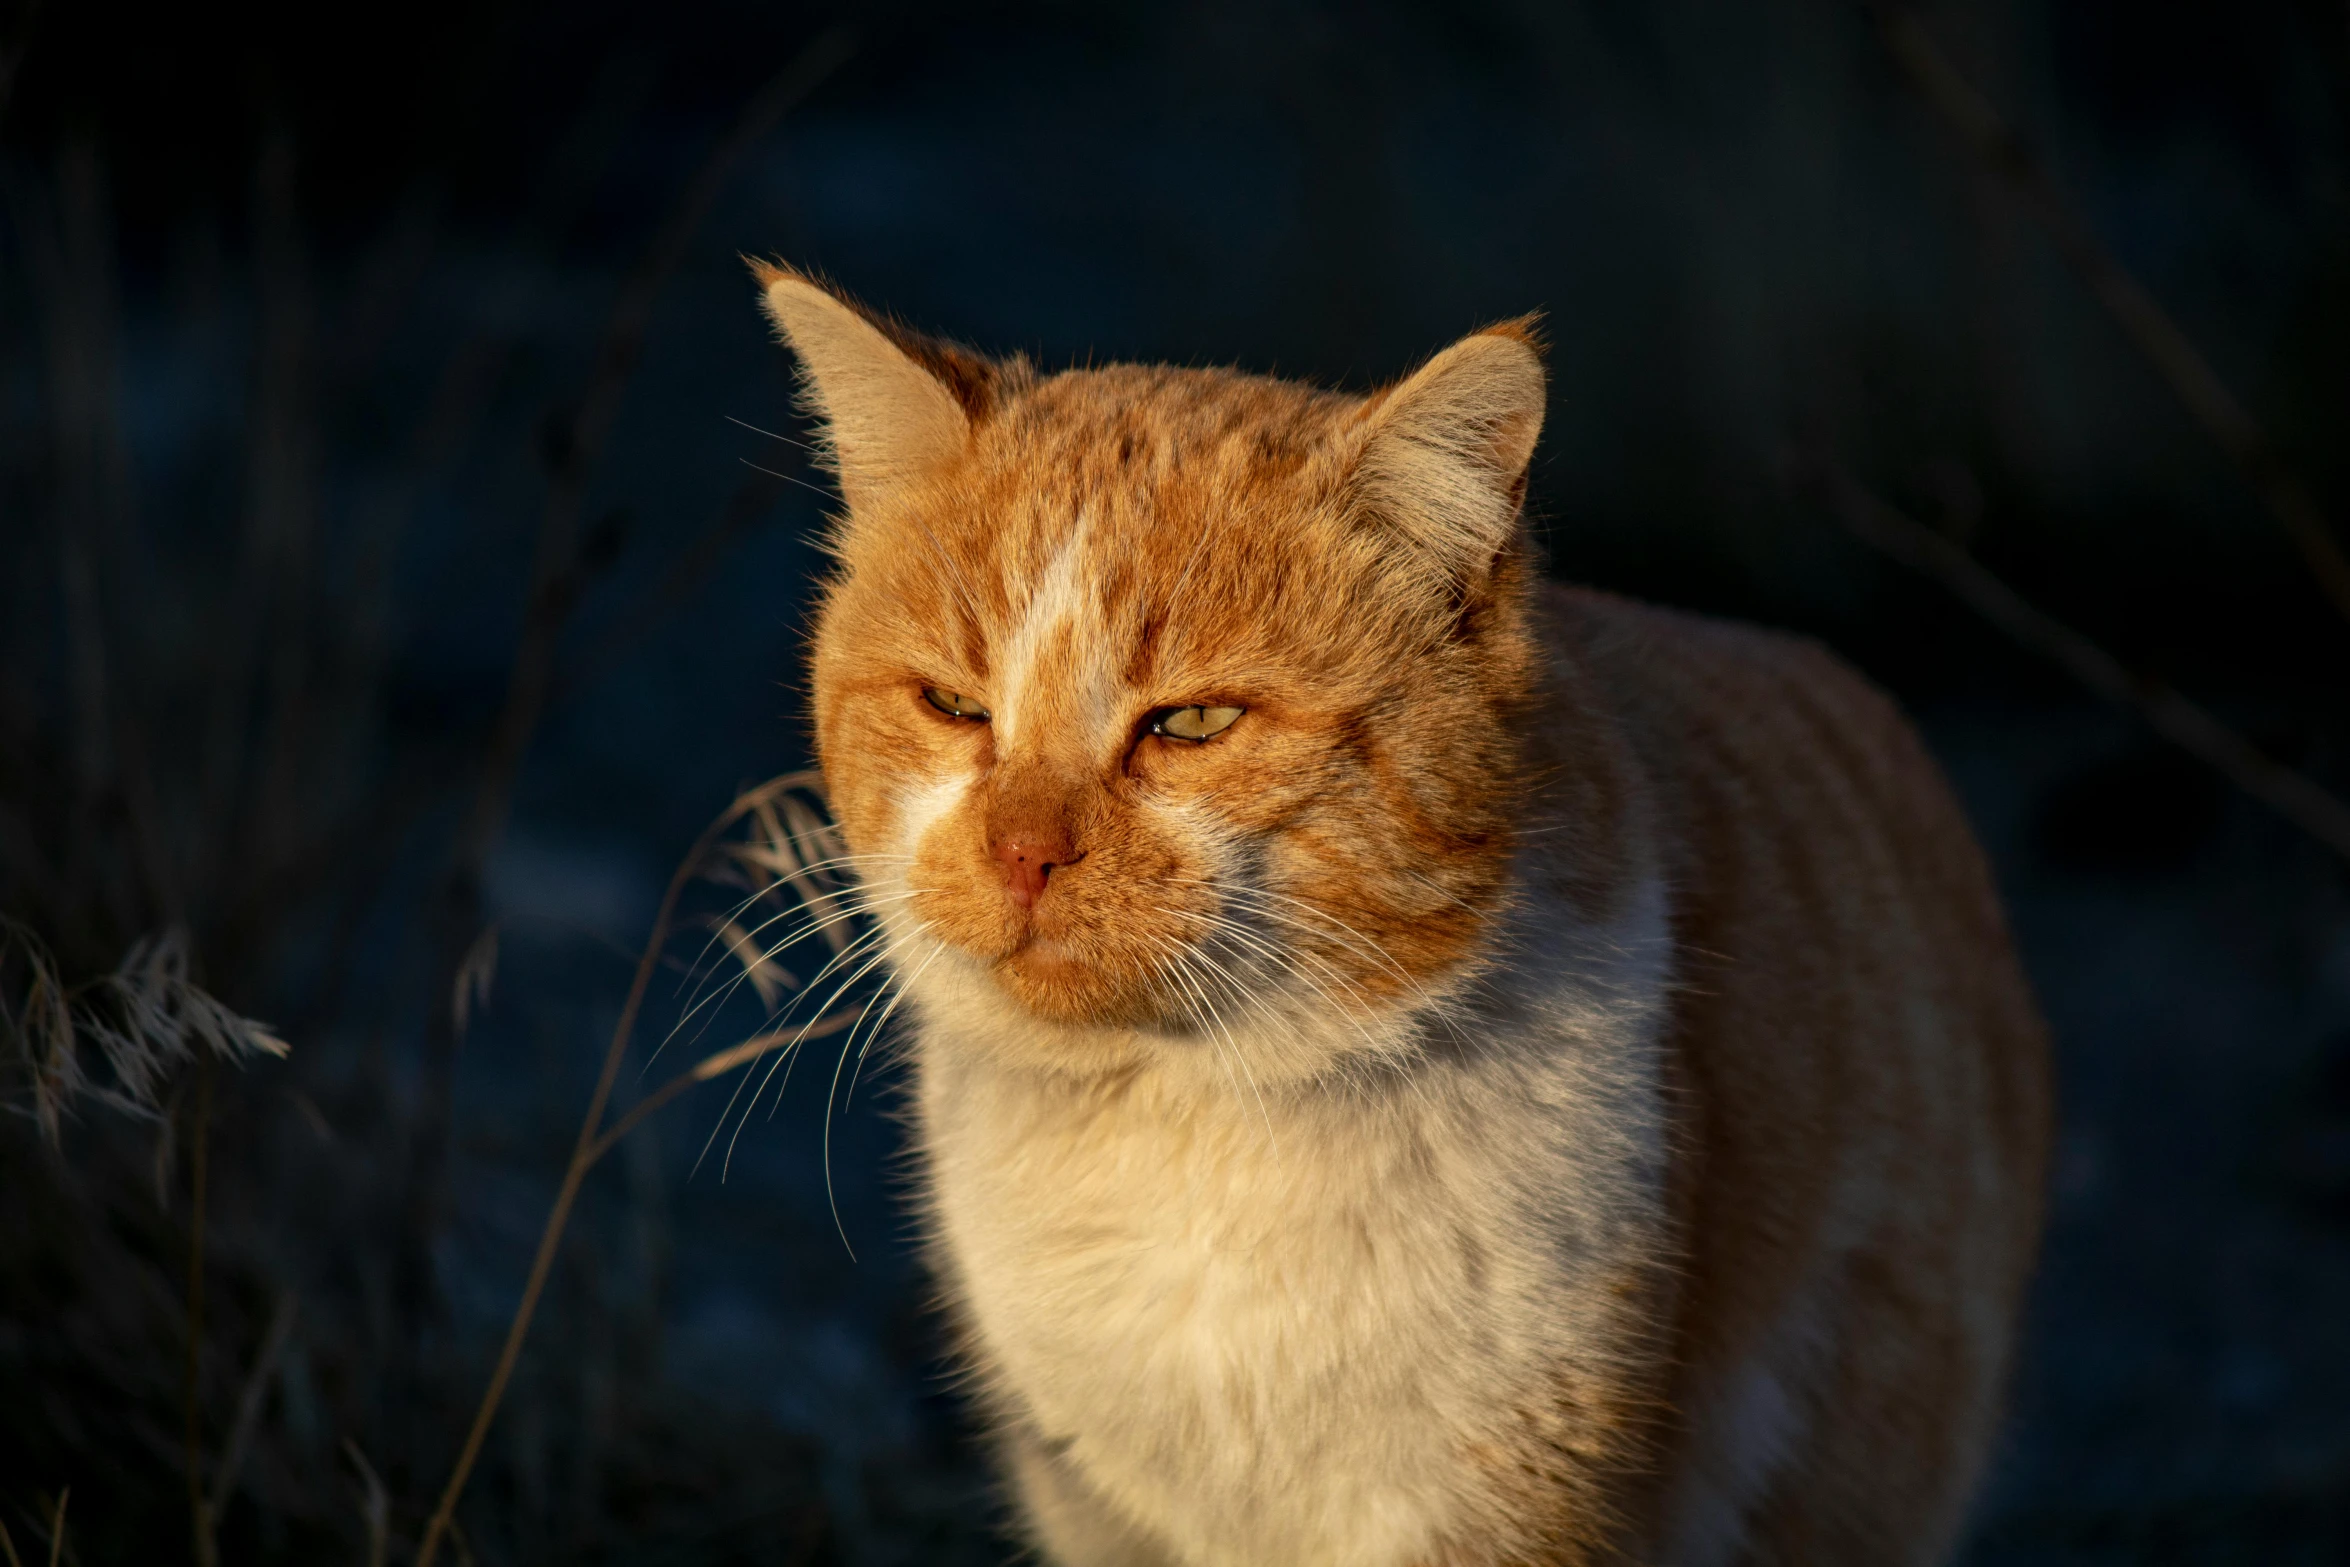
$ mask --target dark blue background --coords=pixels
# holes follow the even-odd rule
[[[55,560],[59,356],[105,355],[129,480],[101,572],[126,686],[168,732],[180,675],[234,628],[250,557],[263,320],[289,286],[267,281],[260,174],[274,146],[290,161],[306,375],[295,419],[314,644],[331,652],[379,612],[381,657],[346,689],[355,800],[421,773],[419,805],[214,965],[234,1002],[297,1030],[293,1061],[240,1078],[222,1113],[221,1268],[305,1299],[285,1388],[268,1396],[252,1484],[223,1523],[247,1560],[357,1537],[344,1435],[379,1455],[406,1535],[439,1482],[514,1294],[653,904],[675,859],[740,786],[805,763],[798,680],[822,479],[751,427],[793,433],[787,363],[756,316],[741,253],[808,264],[926,329],[1045,363],[1171,358],[1371,385],[1484,320],[1544,310],[1554,385],[1533,500],[1559,575],[1818,634],[1894,689],[1924,726],[1989,844],[2058,1038],[2064,1099],[2050,1242],[2002,1460],[1968,1560],[2001,1563],[2350,1561],[2350,910],[2338,861],[1839,530],[1784,474],[1794,443],[1823,437],[1885,494],[1953,528],[2022,591],[2340,790],[2350,642],[2272,520],[2013,202],[1905,88],[1859,8],[1810,1],[1315,6],[1268,3],[1144,8],[878,6],[850,16],[855,51],[734,169],[666,282],[585,504],[584,591],[561,646],[587,678],[546,712],[479,891],[503,935],[491,1006],[458,1051],[452,1205],[433,1252],[438,1308],[398,1322],[383,1261],[435,988],[434,893],[517,640],[555,430],[585,383],[607,315],[670,205],[746,100],[837,17],[797,6],[429,6],[385,13],[54,9],[36,18],[0,122],[10,239],[0,250],[0,475],[11,676],[31,713],[64,705]],[[993,1510],[919,1300],[884,1086],[834,1114],[826,1201],[822,1057],[742,1137],[729,1178],[688,1173],[725,1097],[708,1089],[665,1112],[599,1173],[465,1515],[481,1560],[996,1561]],[[1955,59],[2034,138],[2081,211],[2201,346],[2341,517],[2350,356],[2350,22],[2337,5],[1980,0],[1924,13]],[[174,1540],[175,1455],[110,1449],[60,1414],[0,1440],[0,1517],[63,1482],[133,1539]],[[120,1382],[70,1331],[100,1275],[72,1272],[0,1335],[0,1384],[99,1399]],[[72,158],[102,171],[114,337],[66,337],[39,252],[63,227]],[[605,647],[751,472],[793,475],[650,636]],[[436,459],[420,461],[415,423],[469,343],[495,363]],[[228,1332],[250,1354],[260,1310],[224,1283]],[[295,1153],[298,1090],[339,1140]],[[393,1342],[421,1369],[395,1388],[369,1381]],[[224,1427],[237,1381],[234,1341],[210,1398]]]

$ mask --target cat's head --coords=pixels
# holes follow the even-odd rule
[[[1222,370],[1111,366],[1047,375],[913,335],[795,272],[760,267],[767,311],[799,359],[846,505],[830,539],[837,565],[817,615],[812,676],[816,738],[833,807],[905,974],[931,966],[916,996],[995,1018],[1042,1064],[1100,1070],[1149,1051],[1208,1052],[1242,1036],[1375,1038],[1362,1023],[1427,994],[1462,966],[1502,894],[1524,768],[1512,721],[1537,676],[1521,500],[1544,408],[1544,376],[1529,326],[1513,322],[1461,339],[1398,384],[1362,397]],[[1251,1076],[1291,1077],[1327,1068],[1337,1044],[1267,1046]],[[1283,1016],[1343,1023],[1336,1030],[1258,1028]]]

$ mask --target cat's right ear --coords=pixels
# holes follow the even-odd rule
[[[962,453],[993,395],[997,368],[977,354],[918,336],[864,311],[806,276],[766,262],[750,262],[766,313],[799,362],[807,407],[821,420],[829,457],[852,515],[892,492],[920,482]]]
[[[1545,381],[1535,317],[1525,317],[1472,334],[1436,355],[1406,380],[1374,396],[1365,407],[1366,434],[1354,473],[1354,492],[1365,513],[1409,542],[1458,584],[1474,587],[1517,533],[1530,463],[1545,415]]]

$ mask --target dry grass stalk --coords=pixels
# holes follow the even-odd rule
[[[386,1567],[389,1553],[389,1493],[375,1469],[355,1442],[345,1438],[343,1445],[345,1452],[360,1475],[363,1487],[361,1505],[367,1546],[366,1567]]]
[[[756,93],[680,194],[615,301],[582,397],[549,445],[553,470],[541,516],[521,632],[509,670],[508,686],[483,757],[476,788],[458,835],[442,905],[442,971],[454,974],[469,943],[482,868],[503,829],[528,745],[555,690],[559,644],[582,585],[580,526],[587,485],[637,364],[659,294],[684,257],[708,210],[739,164],[787,112],[817,88],[854,50],[848,30],[836,26],[817,36]],[[424,1111],[412,1171],[405,1267],[411,1295],[421,1294],[444,1176],[456,1036],[455,1016],[435,1005],[426,1042]]]
[[[587,481],[619,410],[663,286],[681,263],[705,215],[740,162],[778,121],[844,63],[854,48],[848,30],[835,26],[808,44],[753,97],[680,195],[616,300],[586,390],[554,445],[555,473],[542,517],[523,634],[481,783],[460,838],[460,865],[479,866],[502,827],[515,775],[555,678],[556,640],[576,593],[577,539]]]
[[[235,1420],[218,1464],[206,1508],[207,1521],[216,1527],[235,1491],[237,1481],[257,1429],[265,1397],[298,1315],[298,1301],[290,1292],[282,1295],[241,1393]]]
[[[591,1157],[600,1159],[652,1114],[695,1085],[708,1082],[780,1050],[787,1050],[841,1033],[861,1020],[862,1009],[844,1007],[800,1027],[764,1032],[727,1049],[714,1052],[674,1076],[634,1106],[597,1137]]]
[[[1917,91],[1988,169],[2014,192],[2046,230],[2062,257],[2247,480],[2296,545],[2325,596],[2346,616],[2350,616],[2350,562],[2307,486],[2181,328],[2119,261],[2059,187],[2028,144],[1953,64],[1909,7],[1880,0],[1873,6],[1885,44]]]
[[[827,820],[797,795],[816,792],[821,782],[813,773],[795,773],[770,781],[739,796],[702,834],[675,870],[664,892],[611,1038],[508,1331],[455,1464],[425,1529],[416,1567],[430,1567],[455,1525],[455,1511],[512,1379],[581,1188],[590,1170],[636,1125],[687,1089],[779,1049],[850,1027],[856,1015],[844,1012],[792,1032],[776,1031],[713,1054],[673,1078],[607,1128],[605,1115],[653,975],[675,924],[679,901],[689,883],[700,876],[740,884],[754,877],[749,903],[785,900],[786,891],[799,893],[812,918],[823,919],[841,896],[842,881],[822,877],[823,868],[839,858],[838,835]],[[748,843],[724,844],[725,834],[747,819],[757,832]]]
[[[205,1308],[204,1291],[205,1232],[208,1203],[209,1138],[213,1092],[211,1064],[208,1060],[200,1068],[194,1132],[191,1138],[191,1193],[185,1309],[186,1347],[184,1387],[184,1461],[193,1552],[198,1567],[217,1567],[217,1547],[214,1523],[203,1484],[202,1405]]]
[[[2203,708],[2161,684],[2136,675],[2102,647],[2030,603],[1943,534],[1898,510],[1859,482],[1830,455],[1814,455],[1803,461],[1799,477],[1817,489],[1837,519],[1862,541],[1934,577],[1992,625],[2018,643],[2056,662],[2088,689],[2111,702],[2134,709],[2157,733],[2220,772],[2238,787],[2350,861],[2350,805],[2300,772],[2278,763]]]
[[[488,1004],[495,978],[499,952],[500,925],[494,921],[485,926],[468,949],[454,978],[451,1005],[454,1031],[457,1038],[463,1039],[474,1011]]]
[[[789,481],[763,470],[754,470],[733,490],[709,526],[633,604],[615,614],[609,630],[557,674],[549,700],[559,704],[615,666],[636,645],[683,610],[711,577],[740,536],[769,512]]]
[[[393,561],[422,494],[467,449],[520,345],[509,329],[491,326],[465,338],[445,360],[428,399],[409,427],[402,459],[354,520],[353,607],[341,620],[351,638],[343,659],[350,692],[364,693],[385,668],[392,614]],[[334,1001],[356,949],[357,932],[407,832],[457,780],[435,772],[407,778],[251,888],[246,902],[265,910],[299,903],[330,876],[358,864],[364,873],[347,877],[322,1004]],[[570,232],[652,81],[640,62],[628,61],[606,70],[540,181],[539,192],[510,228],[505,243],[516,251],[555,246]],[[397,232],[399,256],[384,266],[354,312],[341,369],[346,380],[356,382],[365,363],[389,336],[398,312],[391,304],[423,275],[435,215],[430,196],[412,202]],[[501,324],[520,312],[527,285],[510,276],[495,286],[482,315]]]
[[[369,1395],[391,1411],[365,1439],[405,1465],[407,1433],[446,1424],[334,1285],[304,1296],[314,1328],[289,1347],[290,1317],[251,1318],[292,1298],[276,1263],[247,1256],[227,1203],[277,1156],[228,1129],[241,1110],[223,1082],[216,1137],[187,1069],[286,1050],[277,1033],[214,999],[272,993],[283,955],[311,965],[296,915],[333,892],[344,914],[305,1006],[305,1041],[340,1015],[335,962],[374,907],[411,824],[472,781],[461,744],[399,749],[373,721],[400,513],[476,429],[511,331],[484,327],[500,353],[460,355],[416,432],[414,459],[377,532],[353,544],[320,486],[354,337],[381,341],[393,307],[361,300],[375,324],[353,335],[302,243],[288,146],[278,143],[256,173],[253,384],[237,535],[221,574],[170,583],[179,624],[154,615],[139,562],[149,533],[133,500],[115,364],[123,357],[105,176],[87,147],[58,165],[54,202],[30,182],[10,191],[53,394],[38,401],[58,490],[40,527],[0,533],[0,637],[21,655],[0,660],[0,1105],[27,1115],[17,1155],[57,1146],[84,1105],[106,1103],[154,1125],[155,1158],[138,1151],[134,1239],[87,1247],[89,1298],[129,1299],[131,1279],[162,1307],[152,1385],[124,1415],[137,1467],[184,1458],[196,1558],[213,1560],[232,1497],[301,1518],[302,1469],[331,1470],[335,1428]],[[583,682],[691,597],[735,538],[770,509],[781,481],[748,478],[679,562],[613,617],[612,634],[563,664],[540,707]],[[646,260],[671,271],[731,163],[846,53],[841,35],[826,34],[752,104]],[[682,1091],[786,1046],[780,1030],[703,1060],[596,1133],[589,1165]],[[624,293],[589,393],[611,405],[649,327],[652,281],[640,270]],[[493,948],[464,945],[433,1008],[477,1020],[495,969]],[[380,1563],[393,1549],[387,1488],[355,1454],[366,1487],[367,1550]],[[122,1535],[122,1519],[86,1499],[76,1550]],[[120,1179],[76,1155],[77,1197],[119,1199]],[[598,143],[555,206],[579,207],[610,147]],[[796,803],[770,809],[769,839],[821,816]],[[384,269],[393,290],[423,264],[419,239]],[[332,1374],[356,1372],[354,1394],[328,1382],[322,1423],[312,1356]],[[42,618],[10,613],[61,566]],[[405,1342],[409,1322],[397,1298],[380,1308],[386,1337]],[[177,1500],[156,1471],[163,1527],[179,1530]],[[287,1431],[268,1415],[271,1388],[286,1389]],[[200,659],[172,639],[189,625],[203,636]],[[197,1201],[183,1210],[170,1188],[192,1176]],[[802,1032],[817,1039],[849,1025],[845,1015]],[[142,1553],[167,1558],[180,1547],[150,1539]],[[395,1145],[405,1130],[390,1107],[383,1123]],[[85,1140],[112,1158],[116,1138]],[[82,1488],[111,1481],[76,1469]]]
[[[31,1080],[31,1111],[52,1143],[61,1135],[63,1118],[83,1098],[144,1118],[161,1114],[161,1088],[180,1070],[199,1061],[245,1062],[259,1055],[283,1057],[289,1048],[266,1025],[238,1015],[193,981],[184,934],[173,930],[136,942],[113,971],[73,986],[64,981],[45,943],[27,925],[0,914],[0,1053],[12,1054]],[[104,1070],[94,1074],[84,1054],[96,1054]]]

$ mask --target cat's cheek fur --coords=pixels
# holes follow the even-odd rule
[[[930,808],[920,818],[909,821],[900,838],[910,855],[907,878],[914,895],[910,908],[933,936],[982,960],[993,961],[1009,955],[1026,936],[1026,922],[1020,911],[1002,891],[1000,873],[986,857],[983,840],[972,824],[979,812],[984,775],[973,773],[954,776],[949,787],[939,787],[923,801]]]

